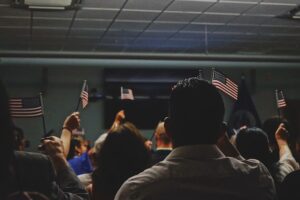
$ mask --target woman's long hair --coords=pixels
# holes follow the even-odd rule
[[[150,155],[144,144],[144,140],[142,136],[138,130],[132,123],[127,122],[120,125],[110,131],[107,136],[100,151],[96,156],[97,167],[93,174],[93,192],[96,197],[103,199],[114,199],[115,194],[123,183],[125,181],[130,177],[135,175],[141,172],[149,166],[150,160]]]
[[[0,130],[1,134],[0,145],[0,156],[1,160],[0,169],[0,183],[1,187],[0,188],[0,199],[5,199],[8,193],[10,188],[9,187],[11,180],[10,181],[11,176],[10,169],[13,158],[14,137],[13,134],[13,123],[10,116],[9,101],[8,95],[4,86],[1,80],[0,81]]]

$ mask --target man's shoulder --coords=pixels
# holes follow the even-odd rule
[[[30,152],[19,151],[15,151],[14,153],[17,160],[30,160],[30,162],[44,162],[42,161],[46,162],[50,160],[49,159],[48,156],[45,155],[40,153]]]

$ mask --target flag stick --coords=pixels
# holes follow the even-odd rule
[[[76,113],[79,109],[80,104],[81,100],[81,97],[79,97],[77,105],[75,111]]]
[[[46,135],[47,134],[46,127],[45,119],[44,114],[44,107],[42,93],[40,93],[40,102],[42,109],[42,114],[43,112],[42,116],[42,120],[43,126],[44,135]]]
[[[123,86],[121,86],[121,94],[120,98],[122,101],[123,90]]]
[[[278,95],[278,91],[276,88],[275,93],[276,103],[277,111],[279,118],[281,118],[281,114],[280,109],[278,106],[278,97],[279,99]]]
[[[81,92],[79,97],[75,111],[76,113],[79,109],[79,107],[82,100],[81,95],[86,85],[86,82],[88,81],[84,80]]]
[[[150,141],[152,141],[154,137],[155,133],[156,132],[153,132],[150,138]]]

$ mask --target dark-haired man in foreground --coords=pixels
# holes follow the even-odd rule
[[[170,199],[174,200],[179,199],[233,200],[242,199],[260,200],[275,199],[276,195],[273,180],[265,166],[256,160],[246,160],[241,157],[225,136],[223,123],[222,123],[225,110],[223,101],[216,88],[206,81],[195,78],[189,78],[177,83],[171,92],[169,108],[169,116],[165,122],[165,126],[167,133],[171,136],[174,148],[172,152],[167,156],[165,160],[126,181],[116,195],[115,200],[156,199]]]

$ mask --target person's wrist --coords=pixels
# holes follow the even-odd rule
[[[283,140],[277,140],[277,143],[279,147],[281,147],[288,146],[288,145],[287,141]]]
[[[72,132],[72,129],[69,127],[64,125],[62,128],[62,130],[68,130],[66,131]]]
[[[51,159],[56,170],[57,171],[63,170],[64,169],[68,166],[67,161],[64,156],[63,153],[55,153],[57,154],[49,155],[49,156]]]

